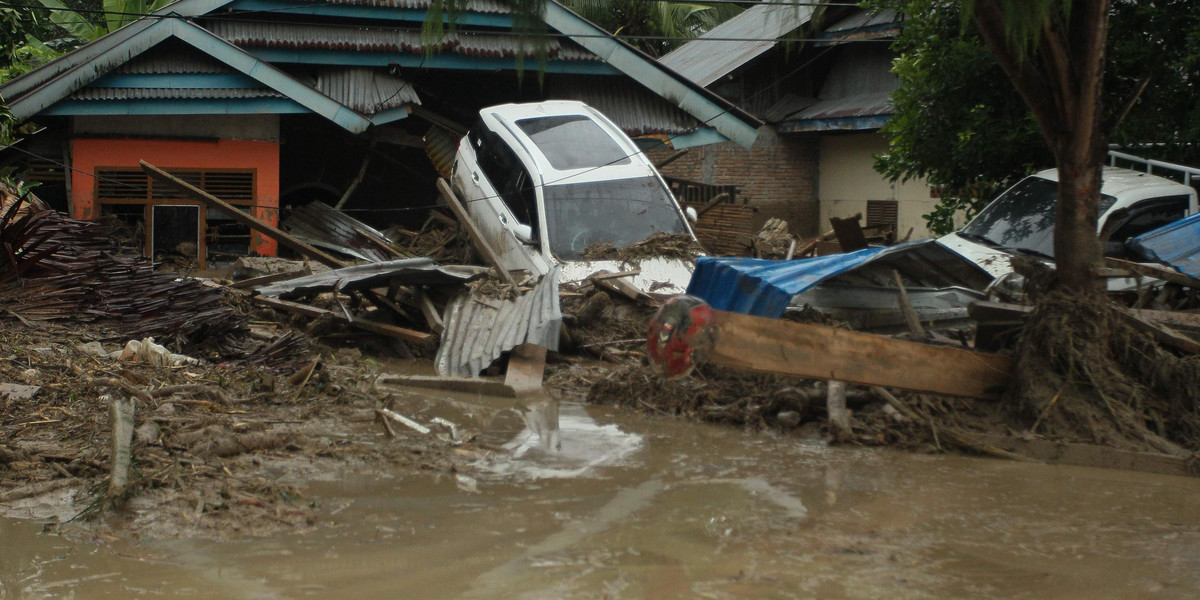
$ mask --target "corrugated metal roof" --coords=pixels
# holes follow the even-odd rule
[[[432,0],[326,0],[319,3],[326,4],[398,8],[425,10],[431,6]],[[469,0],[464,10],[472,12],[500,14],[508,14],[512,11],[507,4],[491,0]]]
[[[451,177],[453,164],[457,152],[458,144],[462,137],[440,126],[433,125],[424,137],[426,154],[430,157],[431,161],[439,174],[448,179]]]
[[[817,103],[817,99],[788,93],[784,95],[778,102],[763,111],[760,116],[769,123],[775,123],[789,119]]]
[[[333,290],[350,291],[385,287],[391,282],[396,281],[403,285],[461,285],[478,276],[473,269],[453,265],[441,266],[429,258],[420,257],[357,265],[318,272],[283,281],[274,282],[255,288],[256,292],[266,297],[289,298],[304,296],[317,292]]]
[[[593,77],[559,77],[549,82],[547,99],[562,99],[579,100],[600,111],[631,137],[654,134],[674,134],[692,132],[703,125],[695,118],[634,82],[622,77],[610,77],[603,80]]]
[[[401,253],[396,248],[394,242],[375,229],[319,201],[314,201],[308,204],[295,208],[283,223],[288,232],[294,236],[310,243],[370,262],[382,262],[396,259]]]
[[[445,327],[435,361],[435,367],[439,375],[450,376],[475,377],[505,352],[525,343],[543,346],[552,351],[557,351],[562,318],[559,296],[559,271],[557,266],[546,274],[534,289],[513,300],[506,301],[484,300],[468,294],[459,295],[447,306],[443,320]]]
[[[858,39],[872,39],[898,34],[902,21],[895,10],[889,8],[874,14],[867,10],[857,10],[848,16],[825,28],[822,32],[823,36],[839,39],[853,40]]]
[[[893,111],[891,104],[891,92],[878,92],[874,93],[860,94],[847,97],[819,101],[791,116],[788,120],[829,119],[885,115],[891,115]]]
[[[228,73],[234,72],[229,67],[209,56],[198,52],[171,51],[161,52],[155,52],[143,53],[117,68],[113,72],[125,74],[205,74]]]
[[[1180,272],[1200,279],[1200,213],[1185,218],[1163,227],[1141,235],[1131,240],[1131,246],[1147,258],[1164,262]]]
[[[388,109],[411,104],[421,104],[420,98],[411,84],[399,77],[383,71],[367,68],[325,68],[318,72],[315,84],[317,90],[344,105],[358,112],[369,115]]]
[[[138,99],[144,100],[175,99],[232,99],[255,98],[284,98],[284,95],[266,88],[253,89],[239,88],[113,88],[85,87],[71,94],[68,98],[73,100],[104,101]]]
[[[420,32],[394,28],[340,26],[213,20],[205,23],[205,27],[222,38],[238,46],[273,48],[323,49],[422,54],[426,49]],[[529,42],[523,42],[514,36],[473,32],[457,32],[444,37],[435,49],[462,55],[489,58],[515,57],[519,54],[532,58],[537,54],[536,46]],[[557,40],[547,40],[547,55],[549,59],[600,61],[599,57],[585,50],[564,44]]]
[[[803,6],[772,4],[754,6],[659,59],[660,63],[703,86],[707,86],[775,46],[779,38],[808,22],[813,14],[813,6]]]

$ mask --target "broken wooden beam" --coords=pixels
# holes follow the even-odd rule
[[[542,386],[546,361],[547,350],[544,346],[526,343],[512,349],[509,356],[504,383],[518,393],[525,393],[540,390]]]
[[[714,345],[708,356],[710,361],[745,370],[849,382],[958,396],[986,398],[995,396],[1011,379],[1012,364],[1009,358],[946,346],[936,346],[846,330],[714,310],[719,331]]]
[[[331,267],[337,268],[346,267],[347,263],[277,228],[254,217],[248,213],[144,161],[139,161],[143,170],[154,179],[172,186],[187,196],[202,203],[208,207],[220,210],[230,218],[239,223],[276,240],[281,244]]]
[[[350,318],[341,313],[290,301],[261,296],[256,296],[250,299],[253,303],[270,308],[312,317],[319,317],[326,316],[345,323],[362,330],[378,334],[397,338],[408,342],[421,343],[425,342],[432,338],[432,334],[381,323],[364,319]]]
[[[377,384],[406,386],[447,391],[460,392],[511,398],[518,395],[517,391],[503,382],[493,379],[391,374],[381,376],[375,380]]]
[[[1158,279],[1192,289],[1200,289],[1200,280],[1179,272],[1171,268],[1159,265],[1133,262],[1114,258],[1105,258],[1105,264],[1108,268],[1125,271],[1134,274]]]
[[[1011,380],[1013,366],[1010,359],[957,347],[925,344],[841,329],[714,310],[700,298],[685,295],[672,298],[652,318],[647,341],[652,361],[670,378],[687,374],[698,359],[737,369],[813,379],[834,380],[955,396],[994,399]]]
[[[110,406],[110,415],[112,422],[112,447],[110,476],[106,492],[106,496],[111,500],[119,499],[123,496],[128,485],[128,477],[132,454],[131,447],[134,430],[134,417],[135,405],[132,399],[108,398]]]
[[[472,241],[483,257],[501,276],[512,288],[515,294],[517,283],[510,272],[502,267],[498,255],[484,237],[468,214],[465,207],[459,201],[457,196],[444,179],[438,179],[437,186],[445,203],[454,213],[460,223],[467,231]]]
[[[273,283],[298,278],[312,274],[312,269],[306,266],[304,268],[294,271],[276,273],[234,282],[229,287],[233,289],[245,289],[263,286]]]

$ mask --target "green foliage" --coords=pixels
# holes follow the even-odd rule
[[[971,216],[994,195],[1034,169],[1053,161],[1028,111],[998,65],[972,30],[963,29],[957,2],[950,0],[904,0],[884,3],[913,16],[894,46],[901,54],[892,67],[901,84],[893,96],[894,114],[882,131],[889,137],[889,152],[876,157],[876,169],[895,182],[921,177],[942,194],[940,206],[925,217],[932,232],[944,233],[955,229],[954,215],[961,211]]]
[[[563,0],[565,6],[608,32],[622,36],[630,36],[630,43],[652,56],[658,57],[741,12],[742,8],[732,4],[706,4],[702,2],[661,2],[654,0],[624,0],[617,2],[609,0]]]
[[[1113,129],[1109,141],[1130,149],[1133,153],[1200,167],[1200,148],[1195,143],[1200,140],[1200,95],[1196,86],[1200,79],[1200,25],[1194,0],[1113,0],[1108,52],[1109,56],[1105,81],[1106,93],[1111,99],[1106,118]],[[1146,91],[1138,93],[1144,82]],[[1121,118],[1128,106],[1128,114]]]
[[[1033,170],[1053,166],[1053,159],[1026,106],[969,23],[964,23],[960,0],[874,0],[871,6],[893,8],[911,16],[894,47],[901,55],[892,68],[900,80],[900,89],[893,95],[894,115],[882,131],[889,137],[889,152],[876,157],[876,169],[895,182],[921,177],[941,193],[941,204],[926,218],[932,232],[941,233],[954,229],[953,216],[961,211],[971,216],[997,193]],[[1109,141],[1125,146],[1134,153],[1187,164],[1200,164],[1200,149],[1193,142],[1200,139],[1200,95],[1195,92],[1195,82],[1200,80],[1200,20],[1194,18],[1194,0],[1113,0],[1105,84],[1105,114],[1110,128]],[[1011,24],[1013,40],[1022,40],[1036,21]],[[1149,77],[1144,93],[1137,94]]]

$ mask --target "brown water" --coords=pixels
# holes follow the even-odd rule
[[[314,534],[228,543],[189,540],[81,545],[41,531],[39,523],[0,519],[0,599],[169,597],[207,599],[346,598],[512,598],[517,599],[690,598],[1200,598],[1200,479],[954,457],[824,447],[821,443],[657,419],[617,416],[592,408],[565,404],[559,411],[545,405],[525,417],[532,429],[488,432],[489,438],[510,447],[466,474],[384,479],[347,473],[338,482],[313,484],[307,492],[319,500],[322,525]]]

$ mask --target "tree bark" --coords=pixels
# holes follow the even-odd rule
[[[1103,287],[1095,273],[1102,265],[1102,249],[1097,232],[1104,151],[1101,96],[1108,25],[1108,0],[1078,0],[1054,4],[1044,8],[1049,14],[1036,39],[1016,39],[1006,25],[1005,14],[1031,9],[1019,0],[975,0],[972,17],[985,43],[1029,107],[1055,159],[1059,175],[1054,244],[1058,288],[1083,294],[1102,293]],[[1040,63],[1036,63],[1031,55],[1034,48],[1039,49]]]

